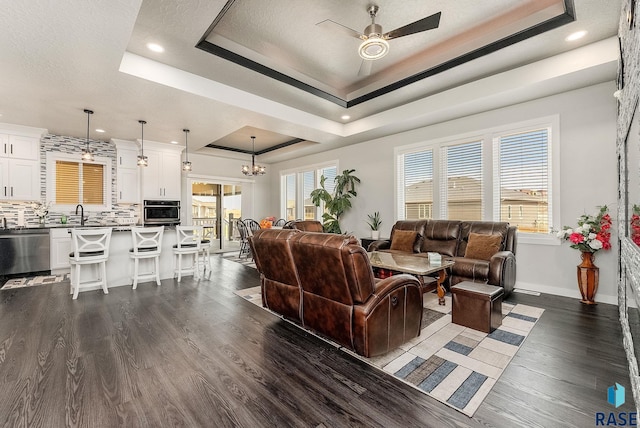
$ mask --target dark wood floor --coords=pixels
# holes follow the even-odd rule
[[[517,427],[586,427],[595,425],[594,413],[614,410],[606,401],[606,388],[617,382],[627,387],[627,403],[615,411],[634,411],[616,306],[602,304],[587,308],[575,300],[552,296],[512,295],[511,301],[547,308],[545,314],[472,419],[349,356],[235,295],[232,291],[260,284],[256,270],[218,257],[212,258],[213,274],[209,279],[173,281],[140,284],[135,291],[128,287],[113,288],[107,296],[98,291],[81,293],[77,301],[72,301],[66,284],[0,291],[0,421],[6,426],[158,427],[162,426],[323,427],[418,427]]]

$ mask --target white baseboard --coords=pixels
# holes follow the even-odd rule
[[[572,298],[579,300],[581,300],[581,296],[578,290],[571,290],[563,288],[531,283],[517,281],[514,288],[516,288],[554,295]],[[598,293],[595,300],[599,303],[618,305],[618,299],[617,295],[607,295]]]

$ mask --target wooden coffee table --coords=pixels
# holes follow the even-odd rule
[[[436,273],[438,274],[437,283],[437,292],[439,305],[445,305],[444,297],[445,291],[443,284],[446,278],[446,269],[453,266],[454,262],[449,260],[444,260],[440,263],[431,263],[426,256],[421,256],[375,251],[367,253],[371,264],[374,267],[386,269],[403,273],[408,273],[417,276],[424,290],[425,283],[422,277]]]

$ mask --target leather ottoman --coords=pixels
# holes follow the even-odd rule
[[[501,325],[502,317],[502,299],[505,291],[502,287],[479,283],[464,281],[451,287],[452,301],[452,322],[456,324],[460,325],[484,332],[490,333]]]

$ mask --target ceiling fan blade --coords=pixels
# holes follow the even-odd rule
[[[316,25],[325,29],[329,31],[339,32],[351,37],[354,37],[360,39],[365,36],[360,33],[350,28],[331,20],[327,19],[316,24]]]
[[[358,76],[365,77],[370,75],[372,69],[372,65],[373,61],[369,60],[365,60],[363,59],[360,66],[358,73]]]
[[[384,38],[389,39],[396,38],[429,30],[434,29],[438,27],[441,15],[441,11],[437,13],[432,15],[396,29],[388,32],[383,35]]]

